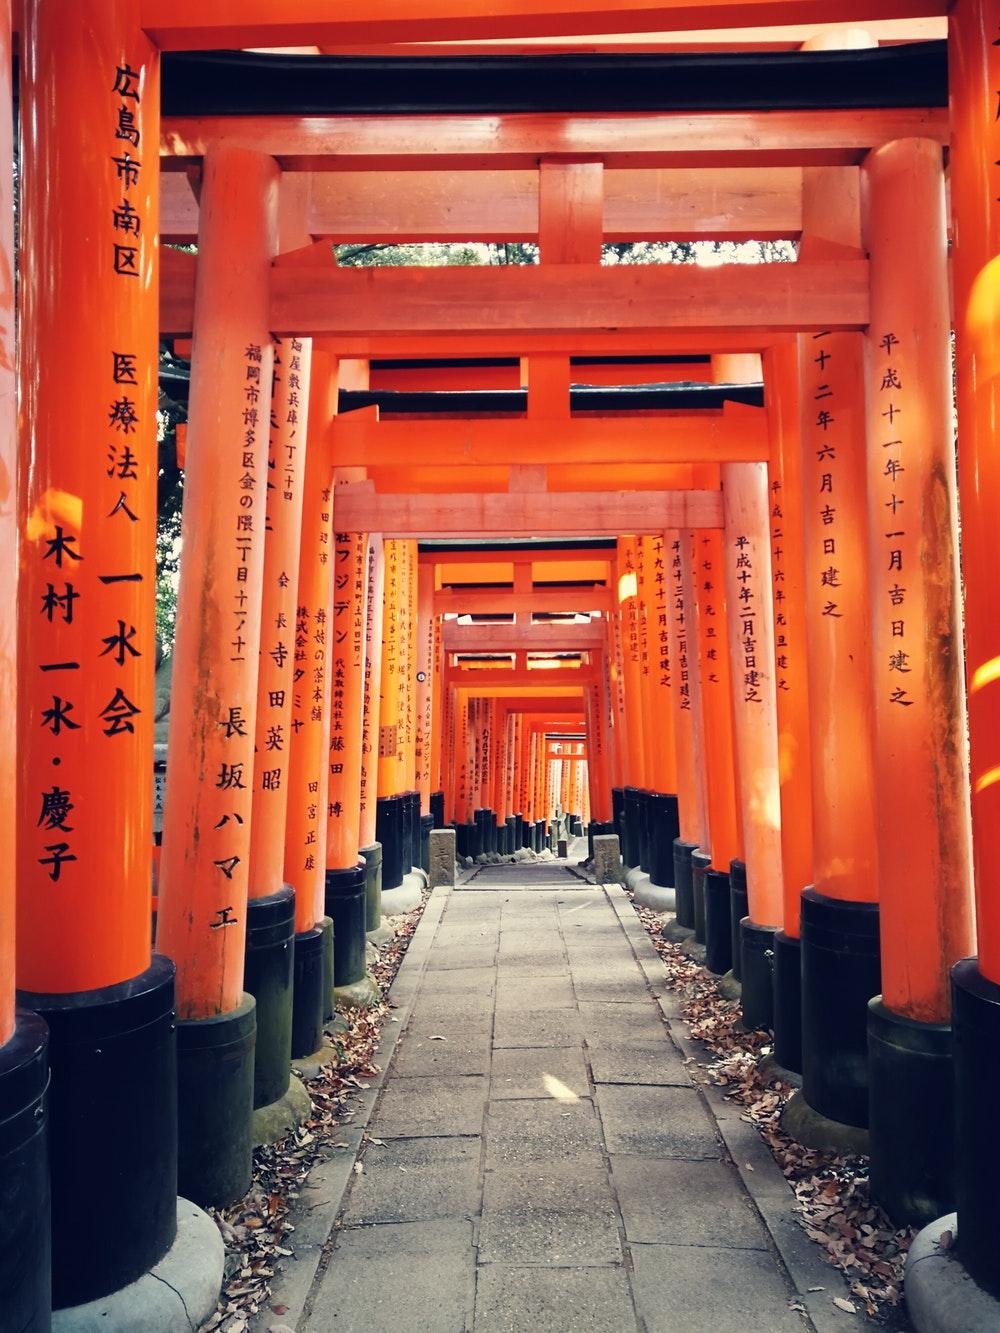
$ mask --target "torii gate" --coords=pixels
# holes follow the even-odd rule
[[[487,16],[461,0],[383,6],[377,15],[304,0],[290,18],[255,0],[204,7],[185,0],[86,0],[69,17],[46,0],[26,0],[21,42],[24,143],[21,337],[23,453],[17,877],[9,823],[6,885],[18,885],[17,970],[23,1001],[50,1022],[57,1305],[113,1292],[156,1263],[174,1241],[172,965],[149,951],[150,815],[142,796],[151,750],[151,642],[156,332],[194,337],[185,545],[202,587],[182,595],[176,737],[199,754],[193,777],[174,766],[173,831],[165,841],[158,936],[176,964],[184,1113],[206,1105],[199,1069],[223,1048],[234,1056],[208,1153],[194,1161],[224,1194],[240,1180],[247,1157],[254,1014],[242,991],[249,800],[264,565],[263,524],[248,521],[270,390],[274,338],[306,341],[336,362],[315,380],[314,419],[330,430],[329,389],[351,360],[477,356],[528,358],[530,428],[516,432],[526,454],[545,420],[565,446],[569,357],[764,353],[770,449],[763,460],[671,458],[669,466],[726,466],[722,492],[712,485],[561,492],[515,462],[504,490],[391,495],[357,477],[314,487],[305,591],[317,672],[325,591],[316,567],[335,530],[411,541],[419,535],[677,533],[685,612],[698,626],[703,721],[735,710],[736,777],[713,725],[705,766],[715,889],[745,850],[751,930],[797,936],[796,880],[780,921],[754,882],[750,832],[772,831],[788,782],[757,790],[744,760],[774,744],[750,719],[766,677],[810,690],[814,848],[802,924],[805,1098],[832,1119],[858,1117],[868,996],[880,962],[884,1000],[872,1011],[876,1188],[900,1207],[914,1159],[941,1181],[948,1173],[914,1118],[897,1113],[907,1097],[948,1084],[949,1015],[958,1033],[960,1259],[980,1285],[996,1290],[992,1214],[1000,1167],[981,1108],[995,1101],[1000,998],[995,869],[997,623],[990,569],[995,551],[996,283],[996,3],[959,0],[949,23],[955,288],[979,957],[957,966],[949,1014],[948,968],[970,949],[958,612],[955,594],[941,150],[950,130],[943,107],[474,116],[395,116],[176,118],[163,124],[164,151],[181,170],[202,160],[198,258],[156,250],[159,51],[287,44],[344,45],[701,27],[776,16],[791,24],[828,18],[812,0],[702,7],[648,2],[507,3]],[[521,270],[337,271],[283,169],[478,171],[488,161],[501,172],[536,172],[542,264]],[[690,166],[800,171],[783,197],[801,200],[802,253],[795,264],[709,270],[602,268],[598,262],[613,172],[642,172],[642,190],[674,189],[677,231],[683,196],[657,173]],[[0,1103],[6,1120],[35,1106],[44,1083],[44,1037],[35,1020],[14,1014],[9,925],[0,944]],[[23,1212],[11,1218],[16,1317],[23,1326],[45,1326],[44,1190],[26,1183]],[[803,402],[799,485],[823,501],[803,516],[805,596],[777,601],[789,544],[773,532],[775,481],[795,498],[793,420]],[[851,970],[834,967],[819,940],[829,930],[859,941]],[[390,470],[403,466],[380,422],[362,427]],[[70,1201],[100,1199],[91,1237],[80,1236]],[[110,1189],[141,1159],[149,1189]],[[238,435],[244,465],[221,474],[221,449]],[[875,843],[882,891],[882,949],[876,947]],[[891,0],[878,14],[893,19],[927,6]],[[97,156],[65,153],[64,124]],[[99,1090],[90,1119],[77,1116],[81,1089]],[[767,658],[767,616],[788,650]],[[14,423],[7,413],[8,475],[17,471]],[[834,1055],[856,1063],[840,1083],[828,1076]],[[653,433],[629,432],[637,468]],[[728,655],[708,631],[722,624],[729,603]],[[910,1041],[938,1074],[921,1083]],[[41,1180],[36,1130],[25,1182]],[[868,587],[876,594],[870,628],[860,605]],[[831,1023],[830,989],[848,996]],[[899,273],[899,235],[914,263]],[[82,1030],[91,1053],[72,1063]],[[731,702],[722,659],[737,681]],[[494,206],[486,188],[469,205]]]

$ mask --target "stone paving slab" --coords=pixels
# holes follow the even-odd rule
[[[622,1268],[613,1266],[561,1269],[554,1271],[486,1264],[479,1269],[475,1313],[476,1333],[508,1333],[512,1330],[542,1330],[546,1333],[629,1333],[637,1327],[628,1280]]]
[[[321,1237],[320,1216],[327,1218],[327,1245],[307,1245],[312,1282],[290,1275],[281,1288],[303,1293],[286,1317],[298,1333],[332,1329],[488,1333],[494,1330],[672,1333],[839,1333],[856,1327],[852,1316],[831,1320],[832,1295],[845,1290],[837,1273],[823,1265],[824,1281],[799,1247],[808,1244],[791,1218],[791,1194],[756,1136],[715,1088],[695,1086],[696,1052],[682,1035],[663,969],[626,895],[616,886],[588,887],[553,861],[533,883],[507,889],[519,866],[484,888],[480,872],[464,872],[458,889],[436,889],[392,991],[399,1039],[368,1124],[361,1175],[349,1172],[340,1223],[332,1230],[333,1184],[292,1237]],[[360,1143],[362,1125],[345,1127],[344,1139]],[[793,1295],[809,1308],[809,1317],[788,1310]],[[560,960],[565,975],[544,976],[550,960]],[[825,1292],[807,1295],[807,1281]]]

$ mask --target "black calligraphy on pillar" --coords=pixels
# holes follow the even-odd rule
[[[879,339],[874,382],[878,419],[882,426],[880,466],[880,503],[884,549],[882,572],[886,602],[881,609],[889,618],[891,644],[881,665],[885,678],[889,702],[904,708],[912,706],[912,648],[908,645],[906,617],[906,581],[910,573],[905,567],[905,540],[907,528],[905,445],[906,413],[904,409],[905,385],[900,367],[901,345],[895,333],[887,330]]]
[[[690,711],[691,707],[687,616],[683,586],[683,562],[681,550],[681,541],[678,536],[671,544],[671,591],[673,619],[677,640],[678,674],[678,692],[681,710]]]
[[[775,634],[775,656],[776,690],[788,692],[790,688],[789,673],[790,636],[786,603],[785,578],[784,517],[781,479],[775,478],[770,482],[770,527],[773,588],[772,592]]]
[[[816,368],[810,409],[814,415],[815,464],[812,471],[815,493],[813,501],[818,507],[821,552],[822,559],[818,567],[821,597],[820,606],[822,616],[838,619],[842,618],[841,602],[844,590],[844,575],[838,557],[837,491],[839,471],[836,390],[836,378],[826,367],[836,359],[825,341],[831,337],[830,330],[812,336],[813,348],[812,363]]]
[[[735,566],[735,580],[740,639],[743,655],[743,698],[745,703],[763,703],[763,697],[760,692],[761,682],[761,670],[758,663],[757,634],[756,626],[758,591],[755,581],[751,541],[745,534],[739,534],[733,543],[736,551]]]

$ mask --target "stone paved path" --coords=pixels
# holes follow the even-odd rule
[[[362,1173],[354,1176],[334,1247],[299,1330],[343,1329],[358,1333],[494,1333],[495,1329],[614,1333],[800,1333],[814,1326],[789,1308],[793,1287],[678,1051],[615,908],[611,890],[590,886],[562,866],[482,872],[447,896],[369,1132]]]

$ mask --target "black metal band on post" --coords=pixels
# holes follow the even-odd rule
[[[922,1227],[955,1209],[954,1134],[954,1078],[951,1025],[919,1023],[891,1012],[877,996],[868,1007],[870,1170],[872,1194],[896,1223]],[[994,1221],[993,1255],[996,1260],[996,1234]]]
[[[250,1187],[252,1162],[252,1113],[256,1007],[253,997],[245,993],[241,1003],[234,1011],[201,1019],[180,1021],[177,1025],[178,1190],[184,1197],[202,1205],[225,1206],[242,1197]]]
[[[382,890],[390,890],[399,887],[402,883],[404,874],[403,821],[402,798],[397,795],[385,797],[378,797],[376,805],[376,838],[382,848]]]
[[[1000,1267],[997,1263],[996,1202],[1000,1188],[1000,1155],[997,1151],[997,1109],[1000,1104],[1000,987],[982,975],[975,957],[960,961],[952,970],[952,1022],[954,1038],[956,1153],[956,1197],[959,1225],[956,1252],[967,1272],[986,1291],[1000,1298]]]
[[[746,916],[740,923],[741,989],[741,1005],[744,1026],[750,1030],[771,1031],[773,1023],[774,985],[774,938],[776,933],[773,927],[756,925]]]
[[[796,1074],[802,1074],[801,968],[801,944],[799,939],[780,931],[774,935],[773,1012],[774,1056],[779,1066]]]
[[[696,849],[691,856],[692,872],[692,891],[694,903],[694,928],[696,943],[706,944],[706,876],[711,864],[711,853]]]
[[[291,1031],[291,1056],[298,1060],[316,1053],[322,1046],[324,1011],[323,983],[324,979],[324,931],[319,925],[309,930],[297,933],[294,938],[294,995]]]
[[[284,885],[277,893],[248,900],[244,988],[256,1000],[257,1028],[254,1065],[254,1109],[269,1105],[281,1098],[288,1089],[292,1040],[293,977],[293,941],[295,933],[295,894],[290,885]]]
[[[650,881],[653,885],[661,887],[675,887],[674,845],[680,834],[678,800],[676,795],[652,791],[647,797],[647,813],[650,845],[649,866]]]
[[[726,871],[710,868],[704,874],[705,924],[705,965],[710,971],[722,975],[732,969],[731,895],[730,874]]]
[[[675,900],[675,911],[677,924],[687,929],[693,929],[695,925],[694,894],[692,857],[697,848],[697,844],[685,841],[678,837],[673,842]]]
[[[49,1333],[51,1316],[50,1196],[48,1146],[48,1032],[44,1019],[26,1010],[17,1010],[14,1033],[0,1048],[0,1281],[4,1319],[16,1333]]]
[[[867,1026],[869,1001],[881,992],[878,904],[833,899],[808,888],[802,894],[801,936],[802,986],[803,1095],[809,1107],[830,1120],[860,1128],[868,1128],[868,1057]]]
[[[340,869],[327,869],[325,881],[325,911],[334,921],[334,978],[336,987],[350,985],[364,978],[366,970],[366,918],[365,863],[360,861],[356,866]]]
[[[165,1255],[176,1237],[177,1123],[177,1051],[174,1026],[174,964],[155,954],[149,967],[138,976],[109,987],[67,994],[20,993],[19,1002],[42,1017],[49,1027],[49,1148],[51,1165],[53,1308],[61,1309],[104,1297],[138,1279]],[[81,1226],[81,1201],[86,1201],[86,1226]]]
[[[742,950],[741,923],[749,914],[749,905],[745,862],[737,858],[730,860],[729,870],[730,878],[730,918],[732,969],[735,980],[742,982]]]

